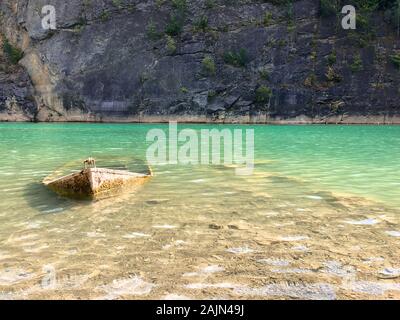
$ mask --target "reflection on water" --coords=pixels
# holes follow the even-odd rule
[[[400,149],[400,127],[255,127],[256,149],[256,166],[253,176],[236,176],[234,168],[221,166],[161,166],[154,168],[155,177],[135,192],[95,202],[74,201],[58,197],[41,185],[41,180],[61,167],[70,170],[79,169],[81,159],[91,156],[125,166],[125,159],[144,159],[146,147],[145,136],[151,125],[40,124],[0,124],[0,299],[66,298],[119,299],[161,298],[166,299],[215,298],[309,299],[400,298],[400,250],[399,173],[397,159]]]

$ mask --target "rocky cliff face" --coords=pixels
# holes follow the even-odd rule
[[[0,120],[73,121],[204,121],[227,122],[400,123],[399,87],[400,72],[396,66],[396,57],[400,59],[400,42],[395,29],[385,21],[385,11],[376,11],[354,31],[344,30],[340,27],[341,16],[320,17],[320,1],[312,0],[289,1],[213,0],[165,0],[147,1],[125,0],[19,0],[2,0],[0,4],[1,34],[12,46],[21,50],[24,54],[17,67],[11,64],[10,57],[0,57],[0,82]],[[41,7],[48,4],[55,5],[57,16],[57,30],[43,30],[41,20]]]
[[[9,58],[4,55],[2,50],[0,52],[0,120],[7,121],[29,121],[34,118],[35,108],[36,110],[35,102],[33,96],[33,90],[28,73],[21,67],[11,62]],[[5,46],[5,40],[0,34],[0,47]]]

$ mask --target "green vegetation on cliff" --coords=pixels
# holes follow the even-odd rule
[[[19,49],[11,45],[9,41],[6,39],[5,38],[3,45],[3,50],[4,54],[9,60],[12,64],[16,64],[21,60],[23,56],[23,52]]]

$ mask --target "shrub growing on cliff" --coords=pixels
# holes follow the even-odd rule
[[[120,0],[112,0],[112,2],[113,6],[117,7],[119,9],[123,8],[122,7],[122,1]]]
[[[15,47],[12,46],[7,39],[5,39],[3,45],[3,51],[12,64],[16,64],[21,60],[23,56],[23,52],[19,49]]]
[[[333,51],[328,55],[327,60],[327,62],[329,66],[333,66],[336,62],[337,58],[336,53],[337,52]]]
[[[183,18],[179,16],[175,15],[174,15],[172,16],[171,16],[169,21],[166,27],[165,33],[170,36],[175,36],[179,35],[182,31],[183,25]]]
[[[400,54],[394,54],[396,55],[392,55],[390,58],[393,64],[394,64],[396,68],[400,70]]]
[[[202,69],[204,74],[209,75],[215,75],[216,71],[216,68],[215,63],[212,57],[208,56],[204,58],[202,62]]]
[[[148,25],[147,26],[147,35],[149,39],[154,40],[158,40],[161,36],[159,32],[157,30],[156,26],[153,21],[150,21]]]
[[[271,21],[273,17],[271,12],[267,12],[264,15],[263,20],[263,24],[266,28],[267,27],[271,24]]]
[[[100,16],[100,20],[103,22],[107,22],[108,21],[110,17],[110,13],[109,12],[104,10],[101,14]]]
[[[194,28],[197,32],[198,31],[206,32],[208,28],[208,17],[206,16],[202,16],[194,22]]]
[[[180,90],[181,93],[185,94],[189,92],[188,88],[185,87],[181,87]]]
[[[327,17],[332,16],[337,14],[337,12],[336,1],[330,0],[321,0],[320,3],[320,15],[324,17]]]
[[[242,48],[238,51],[229,51],[224,54],[224,59],[225,63],[238,67],[245,67],[248,62],[248,58],[247,51]]]
[[[215,7],[216,5],[215,0],[205,0],[205,5],[206,9],[211,9]]]
[[[336,71],[333,67],[329,66],[325,75],[328,81],[331,82],[335,82],[337,83],[342,81],[342,78]]]
[[[289,0],[290,1],[286,1],[286,13],[285,11],[286,18],[290,25],[294,23],[295,14],[294,13],[293,2]]]
[[[187,10],[187,4],[186,0],[172,0],[172,5],[178,12],[183,13]]]
[[[304,86],[312,88],[313,87],[317,87],[318,85],[317,76],[313,73],[311,74],[309,74],[304,81]]]
[[[272,95],[272,91],[269,87],[263,86],[261,86],[256,90],[255,95],[255,101],[258,103],[268,103]]]
[[[266,69],[262,69],[260,70],[259,71],[259,75],[261,79],[265,80],[269,80],[270,76],[268,70]]]
[[[182,31],[184,23],[186,19],[187,9],[187,4],[186,0],[172,0],[172,6],[174,10],[173,11],[170,16],[169,22],[167,24],[165,31],[166,34],[171,36],[175,36],[179,35]]]
[[[166,0],[155,0],[156,5],[159,10],[163,5],[164,5]]]
[[[355,73],[361,71],[363,68],[362,60],[360,55],[358,53],[354,58],[353,62],[350,66],[352,72]]]
[[[173,54],[175,53],[177,49],[176,44],[176,42],[171,36],[167,35],[167,38],[166,47],[169,53],[169,54]]]

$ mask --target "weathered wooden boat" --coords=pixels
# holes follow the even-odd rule
[[[55,179],[51,174],[43,180],[43,184],[53,191],[62,196],[81,199],[97,199],[110,196],[115,195],[128,188],[130,188],[144,184],[153,174],[150,166],[147,173],[137,173],[124,170],[118,170],[106,168],[97,168],[94,159],[90,158],[85,160],[83,170],[64,176]]]

